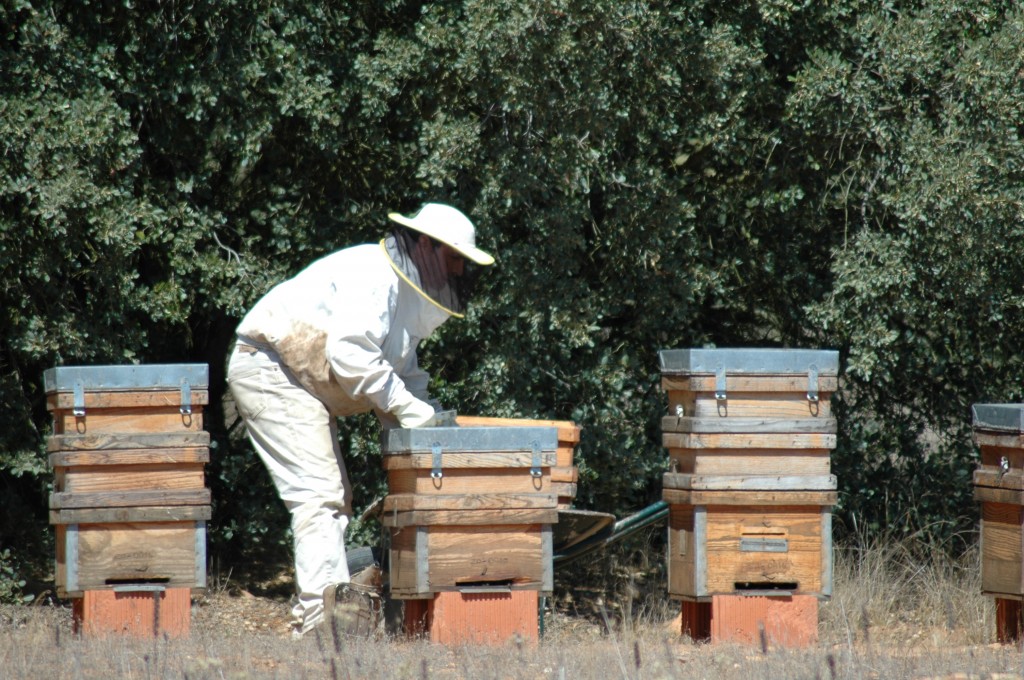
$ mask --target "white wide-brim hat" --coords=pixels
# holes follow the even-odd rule
[[[440,203],[427,203],[414,215],[409,217],[396,213],[389,213],[388,218],[448,245],[461,254],[480,265],[490,265],[494,263],[494,257],[475,246],[475,227],[466,215],[455,208]]]

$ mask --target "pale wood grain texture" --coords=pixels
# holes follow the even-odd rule
[[[541,525],[496,525],[492,526],[435,526],[392,529],[390,588],[397,595],[444,591],[489,584],[536,590],[542,590],[551,580],[550,546],[545,546]],[[422,567],[426,566],[426,583],[422,578]]]
[[[147,407],[131,409],[125,408],[95,409],[88,411],[85,416],[75,416],[71,411],[54,411],[54,435],[75,434],[81,435],[115,433],[119,434],[150,433],[198,432],[203,429],[203,415],[201,410],[195,409],[192,414],[181,414],[176,407],[170,408]]]
[[[719,475],[734,474],[742,470],[744,474],[773,476],[784,475],[801,475],[818,476],[831,474],[830,450],[795,450],[791,451],[734,449],[709,450],[692,450],[671,448],[669,452],[669,471],[702,475]]]
[[[74,533],[61,524],[54,529],[58,548],[56,585],[59,591],[73,592],[106,589],[133,583],[154,583],[168,587],[191,587],[197,585],[196,522],[150,522],[117,524],[80,524]],[[73,548],[69,543],[77,537],[77,544]]]
[[[804,374],[730,374],[726,373],[726,392],[790,392],[805,396],[808,386],[808,376]],[[662,389],[667,392],[679,391],[692,392],[714,392],[717,388],[717,376],[712,374],[699,374],[686,376],[663,376],[661,382]],[[838,378],[834,375],[821,375],[816,383],[820,399],[825,399],[838,389]]]
[[[87,413],[93,409],[165,407],[173,407],[177,410],[182,404],[182,397],[180,389],[167,390],[134,389],[130,390],[83,390],[83,403]],[[51,411],[70,410],[75,407],[74,392],[50,392],[47,397],[47,408]],[[209,404],[209,395],[207,390],[191,389],[189,402],[193,410]]]
[[[540,509],[557,507],[557,495],[553,493],[496,494],[434,495],[410,494],[390,494],[385,497],[383,507],[385,513],[418,510],[440,510],[463,511],[520,509]]]
[[[515,525],[532,524],[555,524],[559,518],[557,509],[511,509],[466,511],[462,510],[420,510],[386,513],[381,515],[382,526],[393,527],[430,526],[491,525],[511,524]]]
[[[1022,580],[1022,560],[1024,556],[1022,545],[1024,538],[1024,510],[1021,506],[998,503],[983,503],[981,508],[982,590],[987,593],[1020,594],[1024,593],[1024,580]]]
[[[197,505],[195,506],[164,506],[108,508],[91,508],[51,510],[49,516],[49,524],[96,524],[119,523],[155,522],[200,521],[210,520],[212,516],[212,508],[208,505]]]
[[[794,593],[818,595],[831,592],[831,549],[831,536],[824,536],[823,508],[812,506],[751,507],[747,506],[674,506],[670,507],[668,527],[669,595],[676,597],[707,597],[712,595],[736,593],[744,589],[771,590],[778,588]]]
[[[741,392],[729,393],[726,400],[717,400],[713,392],[673,392],[668,393],[668,414],[706,419],[711,418],[735,418],[744,419],[777,418],[789,420],[812,418],[832,418],[831,405],[828,400],[820,399],[816,402],[808,401],[803,393],[763,393]]]
[[[816,491],[812,490],[798,491],[765,490],[759,491],[730,491],[679,489],[663,488],[662,497],[665,503],[703,506],[708,505],[772,506],[777,505],[809,505],[830,506],[835,505],[838,499],[838,491]]]
[[[70,467],[56,467],[54,478],[54,491],[72,494],[88,494],[115,491],[165,491],[203,489],[205,480],[203,463],[175,463],[171,464],[101,465],[94,466],[84,465]]]
[[[442,470],[442,476],[436,478],[432,476],[430,469],[414,468],[412,469],[392,469],[387,472],[388,488],[389,494],[409,494],[442,495],[464,494],[471,495],[508,493],[512,494],[535,493],[548,493],[551,489],[550,468],[541,468],[542,475],[532,476],[529,468],[481,469],[450,468]]]
[[[505,468],[512,469],[531,468],[536,460],[541,468],[550,468],[556,464],[556,454],[552,452],[544,452],[534,455],[527,452],[489,452],[480,453],[440,453],[441,470],[472,468],[470,469]],[[385,470],[433,469],[435,461],[433,454],[403,454],[384,456],[383,465]]]
[[[155,448],[141,449],[56,451],[48,455],[48,462],[52,468],[71,468],[81,466],[125,466],[159,464],[204,464],[209,462],[209,449],[205,447],[193,447],[191,448]]]
[[[786,450],[826,450],[836,448],[836,434],[814,433],[688,433],[664,432],[662,438],[664,447],[703,450],[731,449]]]

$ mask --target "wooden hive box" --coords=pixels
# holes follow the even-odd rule
[[[581,427],[572,421],[474,416],[460,416],[456,416],[456,423],[462,427],[553,427],[557,428],[558,446],[556,452],[556,461],[551,470],[552,487],[558,495],[558,507],[563,509],[571,507],[576,497],[578,478],[578,469],[575,463],[575,450],[580,441]]]
[[[122,592],[131,587],[201,588],[206,586],[206,522],[210,517],[210,492],[205,487],[204,466],[209,460],[209,434],[203,431],[202,408],[208,401],[208,373],[206,365],[176,365],[57,367],[43,373],[48,407],[53,416],[53,433],[48,439],[49,462],[54,472],[54,485],[50,500],[50,522],[56,526],[56,584],[59,596],[81,598],[86,591],[115,590]]]
[[[837,389],[838,352],[825,350],[738,349],[661,350],[662,387],[668,397],[668,414],[662,418],[663,445],[669,450],[671,472],[714,475],[733,474],[784,476],[821,476],[830,474],[830,454],[836,443],[836,422],[831,413],[830,395]]]
[[[974,499],[981,503],[981,520],[980,524],[982,563],[981,572],[983,593],[1002,599],[1020,601],[1024,595],[1024,404],[975,404],[972,408],[972,424],[975,440],[980,450],[980,466],[974,471],[973,484]]]
[[[552,560],[552,525],[557,522],[558,497],[551,480],[551,469],[556,464],[557,430],[552,427],[491,427],[482,426],[385,430],[383,448],[389,493],[384,499],[382,522],[390,531],[390,593],[397,598],[431,598],[434,593],[472,589],[552,591],[553,587]]]
[[[679,599],[709,601],[713,596],[735,594],[758,595],[812,595],[828,598],[832,591],[832,551],[830,506],[836,502],[836,491],[775,491],[765,482],[765,489],[736,492],[672,489],[664,489],[664,500],[670,504],[668,526],[668,595]]]
[[[832,585],[831,507],[836,501],[836,480],[830,469],[830,454],[836,443],[836,421],[831,417],[830,396],[837,388],[838,353],[825,350],[748,349],[691,349],[661,351],[662,386],[668,396],[669,414],[662,418],[663,445],[669,450],[669,471],[663,475],[663,500],[669,504],[669,594],[684,600],[710,601],[713,596],[736,594],[830,596]]]

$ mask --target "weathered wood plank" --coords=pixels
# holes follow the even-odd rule
[[[985,502],[981,508],[981,561],[982,590],[986,592],[1009,593],[1024,594],[1024,551],[1022,547],[1024,519],[1024,508],[1018,505]]]
[[[705,507],[671,507],[669,519],[670,594],[674,596],[695,597],[741,592],[747,589],[768,590],[779,588],[795,593],[816,594],[831,592],[831,552],[823,549],[823,527],[831,525],[821,519],[828,512],[820,506],[709,506]]]
[[[172,522],[168,523],[133,523],[119,524],[59,525],[55,528],[56,538],[59,544],[75,543],[64,547],[57,558],[66,560],[58,571],[61,580],[57,587],[72,591],[113,588],[124,583],[150,582],[171,587],[205,587],[205,529],[203,524],[194,522]]]
[[[414,469],[392,469],[387,472],[388,488],[389,494],[403,494],[414,493],[427,495],[452,494],[525,493],[543,493],[551,490],[550,468],[541,468],[541,476],[531,476],[529,468],[475,470],[462,468],[442,469],[441,477],[433,477],[430,469],[416,468]]]
[[[56,451],[49,454],[48,461],[51,468],[65,467],[70,468],[82,466],[116,466],[166,464],[204,464],[210,462],[209,449],[205,447],[187,448],[122,449],[100,450],[84,450]]]
[[[67,493],[50,493],[49,506],[51,510],[86,508],[105,508],[139,506],[190,505],[209,505],[211,501],[210,489],[200,489],[196,490],[107,492],[77,494]]]
[[[561,483],[563,482],[575,484],[578,480],[579,475],[577,466],[570,466],[566,467],[551,467],[551,479],[553,483]]]
[[[544,590],[552,580],[552,563],[545,546],[550,543],[550,530],[540,525],[505,525],[501,526],[425,527],[392,528],[390,586],[392,593],[400,597],[408,597],[425,592],[439,592],[485,584],[496,584],[521,589]]]
[[[385,513],[418,510],[453,510],[458,511],[496,509],[540,509],[557,507],[557,495],[553,493],[529,493],[525,494],[515,493],[490,494],[442,495],[431,495],[411,494],[390,494],[384,498],[383,509]]]
[[[810,490],[796,491],[721,491],[663,488],[662,499],[672,505],[714,506],[725,505],[751,506],[806,505],[833,506],[838,502],[838,491],[814,491]]]
[[[386,513],[381,516],[382,526],[393,527],[426,526],[471,526],[511,524],[515,525],[532,524],[553,524],[559,521],[559,510],[552,509],[508,509],[492,510],[488,509],[467,511],[463,510],[420,510]]]
[[[974,430],[973,435],[976,444],[981,447],[990,447],[1014,449],[1019,449],[1024,448],[1024,433],[1014,433],[991,431]]]
[[[726,392],[791,392],[806,395],[809,377],[805,374],[732,374],[726,373]],[[662,376],[661,386],[664,391],[705,392],[714,392],[717,388],[717,376],[711,374],[695,375],[685,376]],[[831,393],[838,389],[838,378],[834,375],[820,375],[817,383],[820,399],[827,399]]]
[[[673,595],[678,595],[702,592],[706,590],[702,583],[699,587],[696,578],[698,558],[704,559],[695,552],[695,507],[687,505],[671,505],[668,521],[668,592]],[[703,573],[707,571],[702,562],[700,568]]]
[[[47,452],[66,451],[90,451],[131,449],[210,447],[210,434],[205,431],[187,431],[170,433],[124,433],[114,432],[90,434],[64,434],[52,435],[47,438]]]
[[[441,453],[441,466],[442,470],[466,468],[478,469],[497,468],[533,468],[535,458],[531,452],[511,452],[459,453]],[[422,454],[418,453],[383,456],[383,469],[392,470],[431,469],[435,466],[433,454]],[[541,452],[535,457],[541,468],[549,468],[556,465],[556,452]]]
[[[91,508],[54,510],[49,512],[49,524],[103,524],[151,522],[210,521],[213,509],[208,505],[196,505],[194,506],[133,507],[113,508]]]
[[[560,442],[576,444],[580,439],[581,427],[570,421],[490,417],[457,415],[455,424],[466,427],[483,426],[550,427],[557,427],[557,437]]]
[[[662,416],[661,427],[663,433],[757,433],[761,434],[778,433],[788,433],[807,434],[811,433],[834,434],[837,430],[837,419],[827,417],[782,419],[778,418],[749,418],[727,417],[699,418],[672,415]]]
[[[833,449],[836,445],[836,434],[808,433],[690,433],[663,432],[663,446],[667,448],[710,449],[781,449],[785,450],[804,449]]]
[[[997,472],[1001,471],[1004,465],[1009,466],[1009,472],[1020,474],[1024,473],[1024,449],[1020,448],[989,446],[981,446],[980,451],[980,457],[982,468]]]
[[[663,488],[714,491],[790,491],[807,490],[820,491],[837,489],[837,481],[834,475],[753,476],[743,475],[700,475],[668,472],[663,475]]]
[[[1005,489],[977,486],[973,486],[973,500],[985,503],[996,503],[1020,506],[1024,506],[1024,490],[1016,489]]]
[[[432,587],[449,586],[465,586],[486,582],[507,581],[521,584],[534,583],[541,590],[545,577],[545,569],[551,569],[550,561],[545,565],[541,528],[537,525],[513,526],[502,525],[486,527],[430,527],[428,541],[429,565],[429,581]]]
[[[828,418],[833,417],[829,400],[809,401],[802,394],[769,392],[761,393],[744,392],[728,393],[726,400],[717,400],[713,392],[668,392],[668,416],[689,417],[701,419],[729,418],[748,419],[767,419],[772,418],[790,420]]]
[[[169,390],[165,389],[141,390],[121,390],[97,391],[87,390],[83,392],[83,401],[87,414],[93,409],[167,407],[180,408],[181,402],[181,389]],[[52,392],[47,397],[47,408],[51,411],[70,410],[75,407],[73,392]],[[190,394],[192,410],[200,410],[209,403],[209,395],[207,390],[191,389]]]
[[[85,435],[90,434],[104,434],[197,432],[203,429],[203,413],[195,411],[191,414],[182,414],[175,408],[162,408],[112,409],[99,409],[88,411],[85,416],[75,416],[69,411],[54,411],[54,434],[60,435],[69,434]]]
[[[674,472],[701,475],[729,475],[741,471],[747,475],[779,476],[784,475],[827,475],[831,473],[830,450],[795,450],[791,451],[769,450],[703,450],[669,449],[669,471]]]
[[[203,463],[188,464],[178,463],[170,465],[158,464],[82,466],[66,468],[62,467],[55,469],[54,491],[70,494],[90,494],[108,492],[133,491],[170,491],[196,489],[203,489],[205,481]]]
[[[404,527],[390,530],[389,572],[390,590],[394,595],[420,595],[430,592],[426,568],[428,556],[427,527]]]
[[[975,486],[1005,489],[1019,490],[1024,489],[1024,471],[1019,470],[1009,472],[1004,474],[998,470],[986,469],[976,469],[973,474],[973,482]]]

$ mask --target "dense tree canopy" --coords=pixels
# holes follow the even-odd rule
[[[238,318],[269,287],[331,249],[380,237],[387,213],[436,199],[458,205],[478,223],[480,242],[499,259],[467,319],[447,324],[420,352],[442,402],[468,414],[572,419],[583,425],[578,505],[626,514],[657,500],[666,457],[660,441],[657,350],[681,347],[828,347],[840,350],[844,371],[837,405],[841,433],[832,464],[841,486],[838,526],[961,529],[972,525],[970,404],[1022,399],[1024,308],[1022,242],[1024,81],[1023,14],[1013,2],[751,0],[739,3],[576,1],[319,3],[309,0],[140,3],[4,0],[0,5],[0,324],[0,551],[16,544],[25,560],[45,552],[47,418],[41,373],[55,364],[204,362],[210,365],[214,554],[284,541],[283,510],[223,402],[225,357]],[[357,418],[343,423],[342,435],[363,508],[382,490],[374,422]]]

